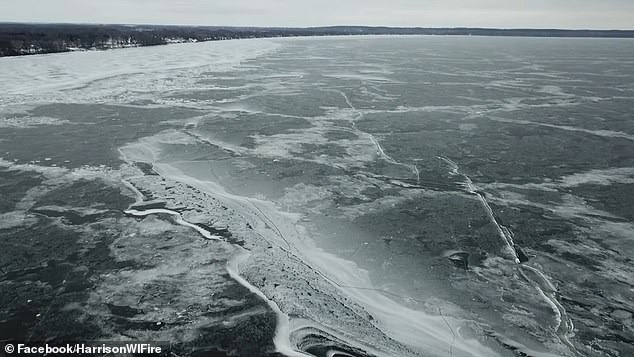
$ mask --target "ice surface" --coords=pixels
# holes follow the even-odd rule
[[[103,214],[99,221],[122,235],[106,249],[120,262],[132,260],[144,268],[117,271],[101,277],[88,306],[103,306],[102,295],[117,303],[133,305],[159,275],[169,287],[182,277],[187,287],[174,293],[180,309],[198,300],[211,304],[210,294],[225,286],[261,301],[256,311],[269,311],[277,322],[271,343],[282,354],[302,355],[322,349],[326,355],[461,356],[510,356],[518,353],[534,356],[625,355],[632,350],[623,341],[631,336],[631,203],[634,161],[630,112],[634,93],[630,42],[583,40],[565,43],[544,39],[454,38],[417,37],[405,38],[346,38],[225,41],[101,52],[60,54],[0,59],[0,169],[11,180],[35,174],[43,182],[26,190],[0,218],[0,230],[30,229],[54,216],[72,213]],[[78,198],[92,181],[137,199],[130,207],[104,209],[55,201],[38,203],[61,188],[74,186]],[[187,333],[176,327],[184,314],[164,307],[147,315],[175,323],[154,335],[193,341],[209,321],[201,315],[192,316]],[[224,316],[232,327],[256,312],[250,310]],[[73,164],[104,153],[110,154],[110,161]],[[72,229],[97,232],[89,223]],[[450,256],[458,251],[464,259],[457,264]],[[183,250],[170,236],[183,240]]]

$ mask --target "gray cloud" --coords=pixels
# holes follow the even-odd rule
[[[171,24],[271,26],[312,26],[341,24],[438,27],[445,26],[502,27],[545,27],[568,28],[634,29],[634,1],[628,0],[472,0],[307,0],[272,0],[268,1],[248,0],[26,0],[0,0],[0,21],[119,23],[148,23]]]

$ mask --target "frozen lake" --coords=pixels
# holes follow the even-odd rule
[[[350,37],[241,40],[0,59],[0,227],[3,306],[0,331],[11,339],[129,339],[171,341],[177,354],[209,353],[251,355],[376,356],[622,356],[634,354],[634,265],[634,41],[607,39],[359,36]]]

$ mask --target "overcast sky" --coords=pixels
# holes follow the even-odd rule
[[[0,0],[0,21],[29,22],[127,23],[258,26],[371,25],[438,27],[453,26],[514,28],[523,27],[621,29],[634,29],[634,0],[317,0],[88,0]]]

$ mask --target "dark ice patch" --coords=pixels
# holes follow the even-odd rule
[[[135,201],[133,198],[123,195],[120,188],[111,186],[106,184],[100,180],[79,180],[67,185],[56,189],[47,193],[38,199],[38,204],[44,206],[67,206],[84,207],[97,206],[100,208],[105,208],[122,211]]]
[[[38,186],[42,183],[43,179],[41,175],[33,172],[29,172],[0,168],[0,213],[5,213],[14,211],[17,203],[26,195],[27,191],[34,187]]]

